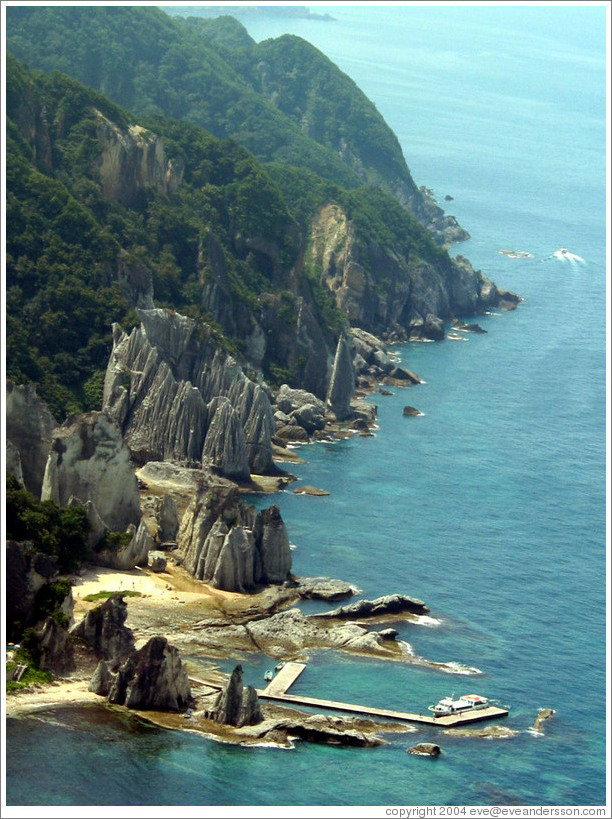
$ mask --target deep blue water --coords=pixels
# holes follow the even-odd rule
[[[603,805],[606,795],[606,341],[605,9],[581,7],[333,7],[336,22],[259,20],[244,22],[256,40],[290,31],[306,38],[333,59],[371,98],[397,134],[416,182],[427,185],[474,238],[454,248],[493,280],[525,298],[516,311],[477,318],[488,334],[396,348],[404,364],[421,375],[425,384],[377,397],[379,427],[375,437],[301,448],[306,464],[293,468],[301,481],[332,490],[328,498],[296,496],[290,491],[258,503],[278,502],[294,545],[294,572],[343,578],[357,584],[367,598],[397,591],[425,599],[438,626],[402,625],[401,635],[419,655],[481,670],[471,677],[326,652],[314,653],[295,691],[396,708],[423,707],[441,696],[473,689],[513,706],[505,724],[521,732],[514,738],[494,741],[455,738],[425,730],[395,738],[378,750],[347,750],[300,744],[290,751],[225,747],[196,736],[139,728],[123,720],[68,710],[7,722],[7,804],[12,805],[358,806],[385,805]],[[405,755],[407,745],[433,739],[444,748],[435,762]],[[557,711],[539,738],[527,732],[541,706]],[[266,658],[244,662],[246,682],[260,685]],[[531,251],[532,259],[511,259],[496,252],[502,248]],[[563,245],[585,261],[573,263],[551,255]],[[403,418],[403,405],[414,404],[424,416]]]

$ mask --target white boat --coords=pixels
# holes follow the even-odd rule
[[[489,706],[489,700],[485,697],[475,694],[461,695],[456,701],[451,697],[447,697],[440,700],[437,704],[429,706],[428,710],[432,711],[435,716],[444,716],[485,708]]]

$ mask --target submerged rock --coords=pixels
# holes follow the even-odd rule
[[[435,757],[440,755],[441,751],[440,747],[433,743],[428,743],[424,742],[407,749],[407,753],[416,755],[429,756]]]
[[[534,730],[542,733],[542,723],[553,716],[555,712],[554,709],[544,708],[539,711],[534,724]]]

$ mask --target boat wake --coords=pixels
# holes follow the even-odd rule
[[[585,263],[585,260],[581,257],[573,253],[569,252],[566,248],[563,247],[553,253],[552,255],[559,260],[572,262]]]

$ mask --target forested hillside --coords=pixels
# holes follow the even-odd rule
[[[389,189],[392,176],[403,173],[398,141],[355,85],[323,56],[296,37],[255,45],[235,19],[173,21],[155,8],[10,8],[8,45],[45,71],[35,71],[7,54],[7,243],[7,375],[16,382],[34,381],[55,416],[99,408],[113,321],[127,329],[139,323],[138,308],[166,307],[197,319],[203,336],[212,337],[273,386],[286,382],[325,397],[335,348],[342,329],[350,324],[382,336],[440,338],[444,321],[456,313],[468,314],[500,301],[503,295],[465,260],[453,260]],[[199,118],[223,135],[236,128],[244,143],[266,156],[265,164],[235,138],[221,138],[194,123]],[[124,106],[61,72],[68,72],[126,102]],[[329,102],[336,93],[339,107],[355,113],[340,119]],[[338,158],[338,140],[348,145],[347,164]],[[297,73],[304,75],[301,89],[291,84]],[[360,174],[381,186],[360,184]],[[378,155],[372,147],[378,140],[384,148]],[[416,190],[406,168],[404,178]]]
[[[467,234],[414,184],[396,137],[372,103],[349,77],[313,46],[298,37],[287,36],[256,44],[237,20],[227,16],[213,19],[170,17],[154,7],[15,7],[7,9],[7,44],[12,53],[31,67],[45,71],[59,70],[100,91],[138,117],[159,114],[195,123],[221,138],[232,136],[264,162],[274,161],[304,167],[349,189],[365,183],[380,185],[391,193],[442,241],[465,239]]]

